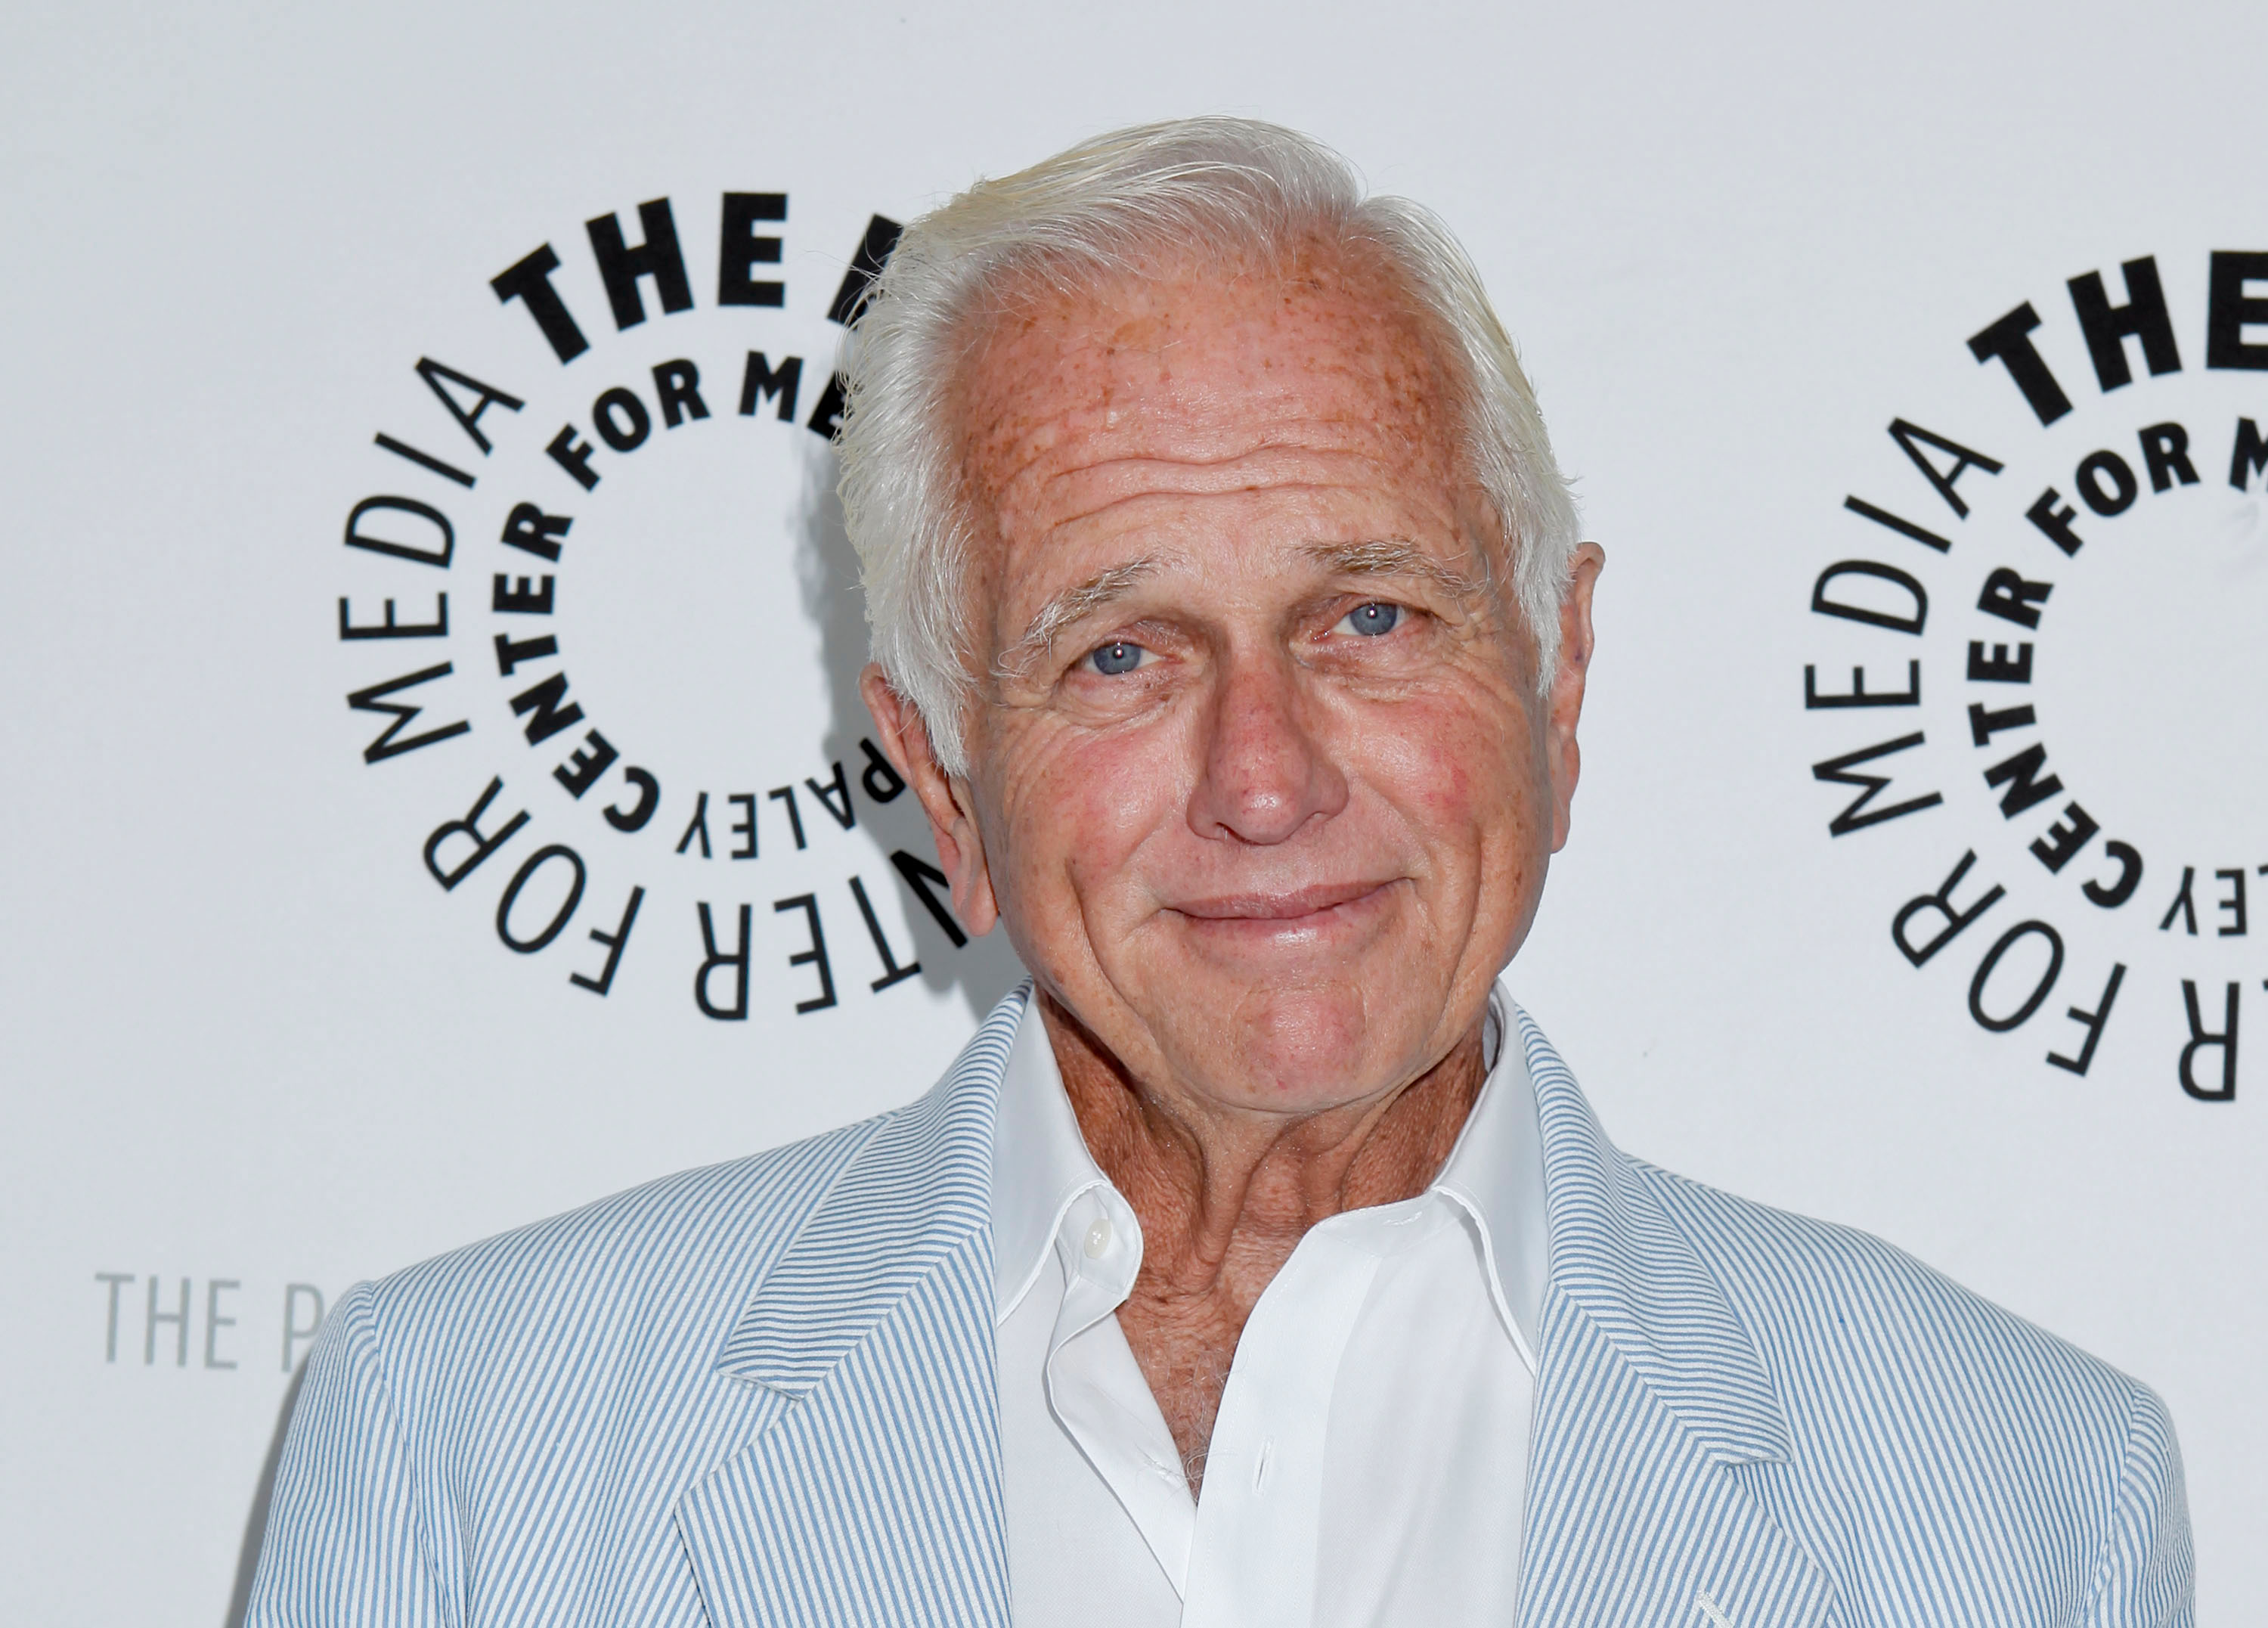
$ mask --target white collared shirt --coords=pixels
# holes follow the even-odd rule
[[[1004,1078],[991,1169],[999,1391],[1013,1617],[1020,1628],[1339,1628],[1513,1623],[1535,1375],[1535,1333],[1547,1270],[1543,1170],[1535,1099],[1500,989],[1490,1005],[1490,1075],[1454,1148],[1432,1187],[1411,1200],[1342,1213],[1313,1227],[1257,1301],[1237,1344],[1207,1455],[1201,1501],[1192,1499],[1173,1438],[1115,1317],[1139,1271],[1143,1240],[1133,1212],[1094,1162],[1069,1105],[1035,999],[1021,1019]]]

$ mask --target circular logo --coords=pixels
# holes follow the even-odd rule
[[[2054,296],[2019,301],[1966,339],[1966,366],[1929,409],[1892,418],[1881,472],[1845,498],[1846,522],[1809,586],[1814,649],[1802,684],[1831,838],[1852,848],[1893,847],[1901,880],[1876,932],[1981,1030],[2025,1044],[2043,1068],[2173,1085],[2198,1102],[2236,1098],[2246,1023],[2268,989],[2256,941],[2268,931],[2268,843],[2258,816],[2268,748],[2268,534],[2260,500],[2268,462],[2268,253],[2214,249],[2141,258],[2070,276]]]
[[[471,895],[501,952],[553,966],[562,984],[602,999],[639,976],[666,978],[702,1020],[743,1020],[765,1003],[806,1016],[883,998],[966,946],[913,798],[872,739],[855,687],[866,645],[852,561],[836,505],[833,439],[844,404],[833,357],[899,235],[887,217],[844,216],[834,253],[797,252],[787,192],[725,192],[699,199],[658,197],[524,252],[490,279],[481,362],[437,350],[416,358],[416,405],[373,440],[388,480],[347,506],[337,622],[362,761],[432,799],[408,842],[433,885],[453,899]]]

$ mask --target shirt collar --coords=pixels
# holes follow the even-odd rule
[[[1541,1136],[1534,1092],[1521,1047],[1513,1042],[1513,1004],[1500,983],[1491,994],[1485,1041],[1491,1063],[1488,1077],[1445,1166],[1429,1190],[1457,1203],[1474,1220],[1498,1308],[1531,1368],[1548,1269],[1547,1223]],[[1003,1075],[993,1150],[990,1212],[996,1269],[996,1317],[1003,1322],[1030,1291],[1043,1268],[1066,1212],[1083,1192],[1110,1185],[1086,1147],[1064,1091],[1035,993],[1028,995]]]
[[[996,1317],[1003,1322],[1036,1282],[1067,1211],[1083,1191],[1109,1185],[1086,1145],[1067,1098],[1039,1007],[1039,997],[1027,987],[1025,1007],[1005,1064],[997,1112],[990,1211],[995,1254]]]
[[[1430,1190],[1445,1195],[1465,1209],[1475,1223],[1498,1310],[1531,1373],[1535,1372],[1537,1332],[1548,1272],[1548,1227],[1541,1130],[1535,1093],[1522,1047],[1515,1042],[1514,1005],[1500,982],[1491,992],[1485,1041],[1490,1058],[1490,1072],[1460,1136]]]

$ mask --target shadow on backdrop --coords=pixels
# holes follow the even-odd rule
[[[842,762],[854,778],[870,762],[861,742],[873,740],[875,732],[858,688],[858,677],[871,653],[857,557],[847,538],[836,489],[837,460],[831,447],[813,442],[805,450],[796,555],[799,585],[805,611],[821,630],[829,711],[822,747],[828,761]],[[974,1020],[980,1020],[1025,975],[1003,931],[957,946],[919,902],[909,898],[906,916],[911,924],[923,983],[939,994],[958,991]],[[885,854],[902,850],[934,866],[937,851],[925,819],[909,790],[879,807],[867,804],[874,837]]]
[[[805,453],[803,490],[795,554],[799,589],[805,611],[821,630],[828,711],[821,742],[826,760],[843,763],[854,782],[870,762],[861,741],[873,740],[873,727],[858,689],[858,677],[870,655],[856,556],[846,537],[835,485],[837,464],[830,448],[813,444]],[[911,925],[923,983],[939,994],[959,993],[973,1021],[979,1020],[1025,976],[1003,932],[957,946],[918,901],[909,899],[905,914]],[[303,1363],[286,1390],[246,1522],[225,1628],[241,1628],[247,1613],[280,1459],[306,1370]],[[878,806],[871,800],[859,805],[879,849],[886,854],[902,850],[933,866],[937,853],[925,820],[909,791]]]
[[[306,1366],[304,1359],[293,1374],[281,1403],[272,1437],[263,1461],[241,1540],[238,1561],[224,1628],[242,1628],[248,1611],[251,1591],[262,1547],[275,1484],[293,1411],[304,1381]]]

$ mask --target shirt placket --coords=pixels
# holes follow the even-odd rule
[[[1379,1267],[1379,1255],[1326,1224],[1309,1232],[1261,1296],[1241,1336],[1209,1448],[1183,1595],[1182,1628],[1306,1628],[1313,1622],[1321,1497],[1331,1399],[1341,1357]]]
[[[1045,1374],[1049,1408],[1127,1513],[1177,1592],[1184,1592],[1196,1512],[1176,1448],[1116,1317],[1139,1271],[1142,1243],[1138,1223],[1122,1197],[1106,1185],[1097,1185],[1078,1197],[1067,1210],[1055,1241],[1066,1286],[1050,1343]]]

